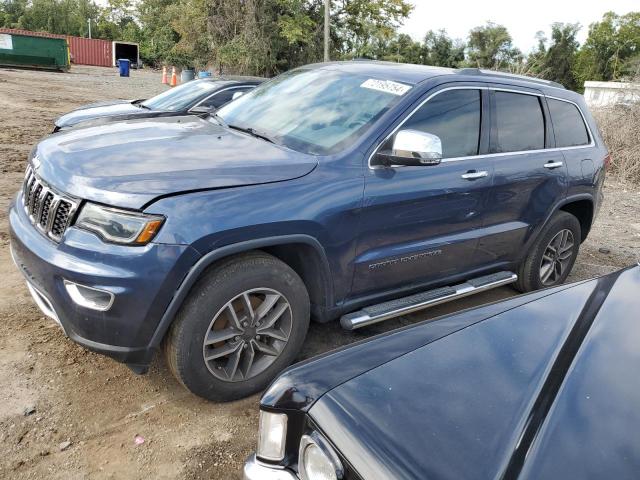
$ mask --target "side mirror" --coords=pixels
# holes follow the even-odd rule
[[[442,147],[440,138],[432,134],[416,130],[407,129],[398,131],[395,135],[391,149],[391,151],[381,151],[377,155],[381,164],[388,166],[393,165],[416,166],[423,166],[436,165],[440,163],[442,159]]]
[[[234,100],[244,95],[245,92],[241,91],[237,91],[239,92],[235,92],[232,96],[232,100]]]
[[[214,107],[209,107],[201,105],[200,106],[196,106],[191,108],[188,112],[196,114],[200,115],[203,114],[208,114],[212,113],[217,109]]]

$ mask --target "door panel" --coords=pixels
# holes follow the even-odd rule
[[[487,197],[492,184],[492,163],[490,159],[478,157],[477,153],[488,146],[488,138],[484,139],[489,127],[489,120],[481,106],[488,103],[486,91],[476,88],[467,87],[463,90],[444,89],[421,107],[402,124],[401,129],[415,129],[438,135],[442,140],[444,160],[439,165],[429,166],[367,169],[365,176],[365,193],[355,265],[355,271],[352,295],[360,295],[431,282],[450,275],[461,273],[470,267],[478,241],[477,233],[482,224]]]
[[[488,264],[496,262],[513,262],[526,254],[523,248],[536,228],[542,225],[553,206],[566,194],[566,165],[561,151],[493,157],[494,167],[494,185],[489,197],[489,205],[486,212],[486,223],[483,229],[486,231],[478,246],[478,260]],[[553,170],[545,169],[544,164],[558,162],[563,165]]]
[[[485,200],[491,185],[491,161],[474,159],[452,162],[446,162],[434,167],[410,167],[399,169],[371,170],[366,179],[365,202],[361,218],[362,233],[358,246],[356,261],[353,294],[388,289],[412,283],[424,283],[458,273],[468,267],[476,247],[478,230],[482,223],[482,214],[485,208]],[[489,172],[487,177],[471,181],[461,178],[464,173],[475,169]]]
[[[544,150],[555,145],[545,101],[541,96],[496,91],[491,93],[492,103],[492,123],[491,144],[494,173],[494,186],[489,195],[489,205],[486,212],[484,228],[487,234],[483,236],[478,245],[478,260],[486,264],[517,261],[525,255],[524,246],[536,229],[541,226],[554,206],[566,195],[567,183],[567,166],[561,150]],[[518,141],[522,149],[531,148],[535,151],[504,152],[500,150],[504,144],[510,149],[518,149]],[[527,111],[532,105],[522,99],[535,102],[539,109],[537,113]],[[545,145],[539,145],[540,132],[544,128]],[[512,111],[508,111],[508,95],[513,96]],[[495,94],[503,95],[502,102],[496,102]],[[537,125],[544,119],[544,126]],[[526,129],[526,134],[520,133]]]
[[[593,140],[593,134],[589,130],[577,105],[560,99],[547,98],[547,103],[552,120],[557,147],[563,148],[563,152],[571,185],[571,194],[592,193],[601,177],[595,165],[602,165],[603,152],[598,151]]]

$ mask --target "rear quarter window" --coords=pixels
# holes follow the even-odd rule
[[[583,118],[579,110],[574,104],[567,102],[548,98],[547,100],[556,140],[556,147],[567,147],[587,145],[590,143],[589,135]]]

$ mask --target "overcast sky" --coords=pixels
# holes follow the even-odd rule
[[[577,38],[581,43],[586,39],[589,24],[600,19],[606,11],[613,11],[619,14],[624,14],[634,10],[640,10],[640,0],[537,0],[530,2],[507,0],[456,0],[441,2],[433,2],[425,0],[410,0],[415,6],[412,14],[401,29],[402,33],[407,33],[417,40],[421,40],[428,30],[446,29],[449,35],[454,38],[466,39],[470,29],[490,21],[506,26],[514,41],[515,46],[527,54],[536,44],[535,35],[537,31],[543,30],[549,38],[550,24],[557,22],[574,23],[578,22],[583,26]]]

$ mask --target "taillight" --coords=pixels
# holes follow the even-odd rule
[[[610,154],[607,154],[604,159],[604,165],[607,170],[610,168],[612,160]]]

